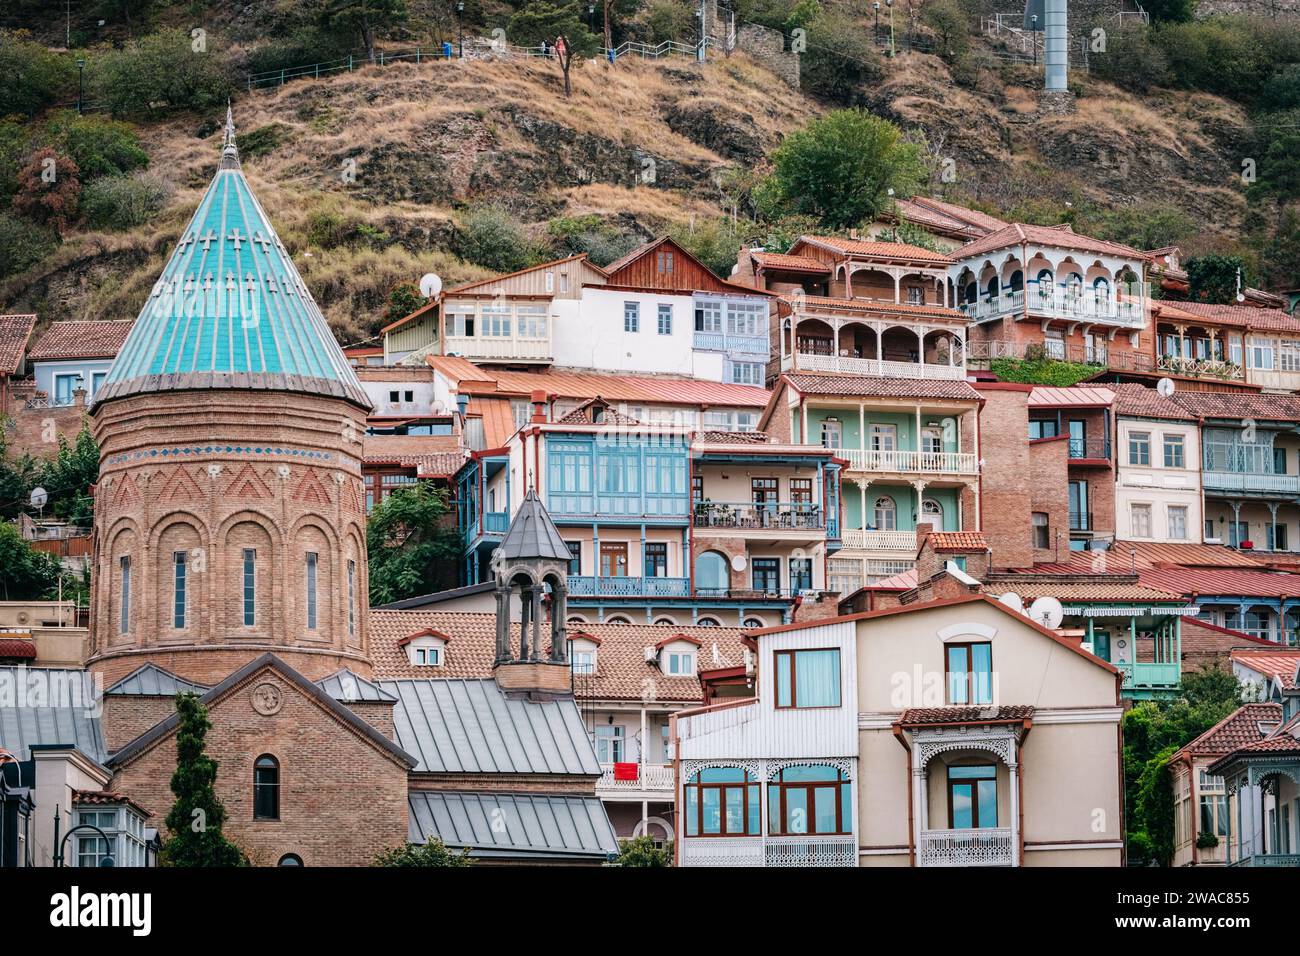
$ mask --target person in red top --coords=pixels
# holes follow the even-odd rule
[[[566,46],[564,38],[562,36],[557,38],[555,45],[556,55],[562,62],[565,55]]]

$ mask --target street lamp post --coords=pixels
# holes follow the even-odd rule
[[[874,25],[873,38],[878,43],[879,37],[879,20],[880,4],[879,0],[875,0],[872,5],[873,7],[875,21]]]
[[[76,62],[79,78],[77,106],[78,115],[82,114],[83,108],[83,92],[84,86],[83,82],[84,74],[84,69],[86,62],[84,58],[78,58]]]
[[[98,833],[104,844],[105,852],[99,863],[99,867],[115,867],[115,862],[111,852],[112,844],[105,832],[97,826],[90,824],[82,824],[71,827],[60,839],[60,822],[59,809],[56,804],[54,823],[54,841],[56,849],[54,864],[56,868],[64,867],[64,856],[67,840],[76,832],[82,830],[93,830]]]
[[[884,0],[889,11],[890,47],[890,52],[889,54],[892,59],[895,55],[895,35],[893,13],[893,8],[894,0]]]
[[[458,0],[456,6],[456,10],[458,26],[458,57],[464,59],[464,49],[463,18],[464,4],[463,0]]]
[[[594,19],[595,7],[594,3],[588,3],[589,25],[589,29],[594,35]]]
[[[1037,48],[1038,44],[1037,39],[1037,27],[1038,15],[1031,15],[1031,24],[1032,28],[1030,34],[1030,38],[1033,49],[1033,64],[1036,68],[1037,60]]]

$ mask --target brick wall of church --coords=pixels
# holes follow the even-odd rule
[[[111,683],[149,659],[187,679],[213,684],[268,649],[313,680],[347,665],[366,677],[370,672],[366,628],[367,588],[364,497],[359,460],[365,415],[351,404],[324,397],[286,393],[216,391],[156,392],[114,400],[95,408],[94,429],[101,448],[101,474],[96,490],[95,581],[91,630],[91,666]],[[243,617],[245,549],[255,553],[252,589],[256,605],[251,626]],[[178,628],[175,608],[176,554],[185,555],[185,616]],[[308,626],[307,553],[316,554],[316,627]],[[122,627],[124,558],[129,558],[128,626]]]
[[[369,865],[380,850],[405,843],[407,835],[407,769],[346,726],[274,670],[261,670],[225,695],[210,708],[211,729],[206,740],[207,753],[218,762],[216,789],[227,813],[225,832],[257,865],[275,865],[287,852],[299,855],[305,865]],[[117,770],[109,788],[123,791],[155,815],[147,823],[164,831],[164,819],[174,800],[168,785],[175,767],[175,734]],[[275,757],[280,763],[280,819],[253,820],[253,763],[263,753]],[[253,691],[264,683],[273,683],[280,693],[280,710],[268,716],[255,709]]]

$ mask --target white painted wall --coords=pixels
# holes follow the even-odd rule
[[[1116,533],[1119,539],[1144,540],[1161,542],[1202,543],[1203,521],[1200,481],[1201,456],[1198,427],[1193,423],[1183,424],[1153,420],[1120,417],[1117,422]],[[1134,432],[1144,432],[1150,436],[1150,466],[1130,464],[1129,437]],[[1166,468],[1164,464],[1164,440],[1167,435],[1183,437],[1184,468]],[[1179,506],[1187,508],[1186,538],[1178,539],[1169,536],[1169,508]],[[1132,518],[1134,504],[1151,506],[1150,535],[1138,536]]]

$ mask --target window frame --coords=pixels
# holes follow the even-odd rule
[[[278,821],[282,819],[281,813],[280,792],[281,784],[279,759],[268,753],[262,753],[253,762],[253,795],[252,812],[254,821]],[[268,798],[263,795],[268,791],[272,805],[273,814],[267,814],[263,812],[264,807],[263,800]],[[262,771],[272,771],[275,779],[269,781],[261,780],[260,775]],[[269,765],[263,765],[263,761],[269,761]]]
[[[966,783],[971,785],[971,819],[975,826],[961,829],[975,829],[979,830],[998,829],[1000,816],[998,785],[998,764],[969,764],[946,765],[945,785],[948,807],[948,825],[950,830],[960,829],[955,826],[953,795],[954,779],[952,775],[952,769],[989,767],[993,771],[991,777],[976,777],[956,778],[957,783]],[[978,783],[983,780],[991,780],[993,784],[993,809],[994,821],[991,827],[979,826],[980,812],[979,790]]]
[[[841,769],[830,765],[811,762],[783,767],[767,781],[768,834],[774,836],[843,836],[852,834],[852,800],[851,781],[847,773]],[[788,791],[806,791],[806,804],[810,826],[801,833],[786,829]],[[817,789],[831,789],[834,793],[836,816],[836,829],[823,831],[813,828],[816,817],[816,793]],[[838,775],[835,780],[784,781],[783,776],[785,771],[799,766],[808,767],[823,767],[836,771]],[[774,796],[776,800],[776,817],[772,814]]]
[[[945,705],[950,706],[990,706],[993,701],[993,665],[992,642],[987,640],[981,641],[957,641],[943,643],[945,674],[944,686],[945,692]],[[988,647],[988,666],[987,699],[976,699],[975,687],[974,652],[975,647]],[[951,667],[950,651],[960,649],[965,652],[966,664],[966,671],[954,671]],[[953,675],[961,674],[965,676],[965,700],[955,700],[953,692]]]
[[[639,333],[640,327],[640,303],[635,301],[624,301],[623,306],[623,323],[624,333],[629,334]]]
[[[1130,431],[1127,437],[1129,465],[1137,467],[1151,467],[1151,432]]]
[[[773,704],[775,710],[822,710],[837,709],[843,706],[843,681],[842,656],[840,647],[827,647],[778,649],[773,651],[773,664],[775,695]],[[797,655],[813,653],[834,653],[836,662],[836,703],[799,705],[797,694]],[[789,683],[787,703],[782,705],[782,672],[780,661],[781,657],[790,657],[787,675]]]
[[[173,606],[172,625],[174,630],[182,630],[186,629],[188,617],[188,553],[184,550],[173,551]]]
[[[695,839],[762,837],[762,782],[759,777],[743,767],[719,766],[701,768],[683,783],[682,808],[684,838]],[[717,833],[704,832],[705,791],[718,790],[719,828]],[[741,830],[733,831],[727,828],[727,790],[741,789]],[[706,782],[701,779],[706,770],[739,770],[744,778],[739,781]],[[758,814],[757,829],[751,832],[751,795],[758,801]],[[694,826],[687,813],[692,804],[691,792],[694,791]]]

